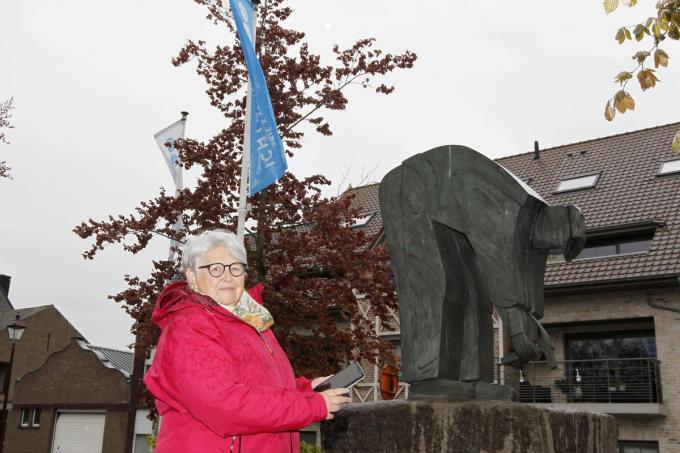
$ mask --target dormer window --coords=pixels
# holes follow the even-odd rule
[[[361,227],[367,225],[373,216],[373,212],[371,214],[363,216],[358,216],[360,217],[355,218],[355,223],[351,226],[356,227]]]
[[[600,175],[599,173],[594,174],[565,179],[561,180],[556,189],[555,192],[559,193],[595,187],[599,179]]]
[[[576,259],[600,258],[621,255],[645,253],[649,252],[658,224],[651,222],[645,222],[637,224],[630,224],[626,226],[619,226],[615,229],[608,229],[604,231],[593,231],[587,232],[587,237],[585,247]],[[547,263],[553,263],[564,262],[564,255],[549,255]]]
[[[607,237],[590,241],[587,241],[586,245],[582,252],[578,255],[577,259],[593,258],[620,255],[636,253],[643,253],[648,252],[654,236],[654,230],[645,232],[634,235],[628,235],[616,237]]]
[[[657,174],[658,175],[663,175],[676,173],[680,173],[680,159],[676,159],[674,160],[670,160],[662,163]]]

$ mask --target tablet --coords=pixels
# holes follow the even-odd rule
[[[321,383],[314,389],[317,392],[321,392],[333,388],[347,388],[364,378],[365,374],[361,367],[356,361],[351,361],[348,366]]]

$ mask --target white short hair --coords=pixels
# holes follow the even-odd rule
[[[247,265],[247,256],[245,248],[242,242],[238,240],[235,234],[223,229],[213,229],[193,236],[189,236],[182,248],[183,252],[182,257],[182,272],[190,268],[197,273],[197,258],[218,246],[222,246],[226,247],[230,254],[240,262]]]

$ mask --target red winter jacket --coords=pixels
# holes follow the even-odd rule
[[[145,384],[156,399],[156,406],[162,418],[156,453],[298,452],[299,448],[298,429],[324,419],[327,413],[324,397],[312,390],[309,380],[302,377],[295,379],[289,360],[270,329],[261,333],[206,297],[188,289],[184,281],[166,287],[159,297],[152,319],[162,330],[153,363],[144,379]],[[248,293],[261,304],[261,285]]]

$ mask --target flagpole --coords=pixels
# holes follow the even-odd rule
[[[250,170],[250,157],[251,153],[250,146],[251,113],[252,105],[252,87],[250,77],[248,77],[248,89],[246,103],[243,149],[240,188],[237,225],[237,239],[242,243],[244,239],[246,214],[248,209],[247,206],[248,182]],[[253,0],[253,19],[251,25],[250,23],[253,49],[255,47],[256,41],[257,6],[260,0]]]
[[[181,111],[182,116],[180,122],[181,120],[181,139],[185,139],[185,132],[187,117],[189,113],[185,111]],[[176,194],[178,195],[180,191],[184,189],[183,182],[183,172],[181,168],[180,169],[180,175],[178,179],[178,184],[176,188]]]
[[[181,111],[181,116],[180,123],[181,127],[180,132],[180,138],[184,140],[185,136],[186,121],[189,113],[185,111]],[[177,198],[184,187],[183,184],[183,172],[181,166],[179,169],[179,176],[176,183],[176,196]],[[176,248],[179,244],[176,240],[172,239],[170,245],[169,250],[168,261],[174,261],[176,252]],[[178,218],[173,226],[176,231],[182,218]]]

